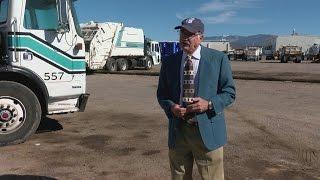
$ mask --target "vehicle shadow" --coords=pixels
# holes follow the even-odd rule
[[[58,131],[63,129],[63,126],[56,120],[48,117],[44,117],[41,121],[39,126],[36,132],[36,134],[38,134],[46,132]]]
[[[26,175],[14,175],[8,174],[10,175],[0,175],[0,180],[57,180],[57,179],[49,177],[44,176],[40,176]]]
[[[260,61],[260,63],[282,63],[279,61],[273,61],[269,60],[271,61],[266,60],[268,61]]]
[[[93,75],[97,72],[96,71],[88,69],[86,71],[86,75]]]

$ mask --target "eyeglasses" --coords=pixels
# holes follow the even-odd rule
[[[186,31],[180,31],[182,30],[179,31],[180,37],[181,38],[187,40],[189,40],[197,36],[197,35],[201,35],[201,33],[197,32],[199,33],[193,33]]]

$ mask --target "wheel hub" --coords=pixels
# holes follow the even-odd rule
[[[0,121],[7,121],[11,119],[12,115],[12,113],[8,110],[1,110],[0,113]]]
[[[18,100],[12,97],[9,97],[3,96],[1,97],[0,98],[0,134],[8,134],[13,132],[17,130],[23,125],[25,118],[26,113],[24,105]]]
[[[127,67],[125,62],[122,62],[122,70],[126,70]]]

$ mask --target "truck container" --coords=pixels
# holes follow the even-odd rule
[[[167,41],[163,42],[159,42],[161,51],[161,57],[164,58],[176,53],[181,50],[180,45],[180,43],[176,41]]]

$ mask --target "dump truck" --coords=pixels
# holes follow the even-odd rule
[[[296,63],[301,63],[302,60],[304,56],[304,54],[302,50],[302,47],[298,46],[283,46],[280,50],[280,62],[283,63],[287,63],[288,61],[292,61]]]
[[[23,142],[36,131],[42,119],[47,115],[84,111],[89,94],[86,93],[86,78],[84,42],[78,22],[73,0],[0,0],[0,62],[0,145],[14,144]]]
[[[253,47],[248,47],[246,51],[246,60],[251,60],[256,61],[261,60],[262,50],[263,49],[259,47],[255,47],[251,46]]]
[[[143,67],[146,69],[151,69],[154,65],[158,65],[161,60],[161,54],[159,44],[158,42],[145,38],[143,29],[130,27],[125,27],[123,23],[109,22],[99,23],[91,21],[81,25],[81,29],[84,36],[87,65],[88,70],[95,70],[104,69],[110,72],[119,71],[123,71],[137,67]]]

